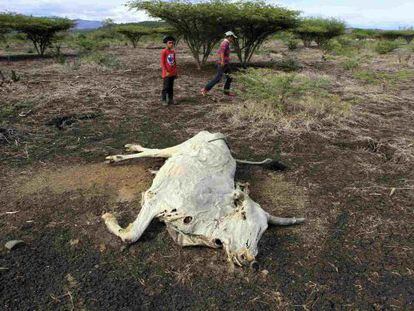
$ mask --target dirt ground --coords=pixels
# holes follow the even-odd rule
[[[0,309],[5,310],[132,310],[222,310],[328,310],[355,310],[412,309],[414,300],[413,224],[414,190],[414,76],[391,83],[368,84],[356,79],[335,60],[321,61],[318,50],[301,49],[297,54],[302,64],[302,71],[324,73],[335,81],[333,91],[343,99],[353,99],[355,103],[349,116],[341,121],[328,122],[297,132],[277,132],[272,127],[258,131],[254,124],[234,126],[229,115],[220,114],[220,107],[232,105],[239,110],[239,98],[227,99],[217,87],[208,97],[200,97],[199,90],[215,72],[211,64],[201,71],[197,70],[187,50],[179,50],[179,78],[176,82],[176,106],[162,107],[159,100],[161,82],[158,61],[159,49],[155,46],[141,47],[135,50],[124,46],[111,48],[108,52],[116,56],[122,65],[114,69],[88,64],[78,64],[75,57],[69,57],[65,65],[57,64],[54,59],[25,58],[14,60],[0,59],[0,70],[7,75],[13,70],[21,77],[17,82],[7,81],[0,86],[0,246]],[[249,159],[278,158],[288,167],[284,171],[275,171],[257,167],[239,167],[236,179],[250,182],[253,199],[268,211],[279,216],[306,216],[306,224],[287,228],[269,227],[259,243],[259,271],[238,269],[233,273],[229,272],[224,251],[199,247],[182,248],[174,244],[161,222],[154,221],[139,242],[127,246],[107,231],[100,217],[106,211],[116,212],[123,226],[135,218],[140,208],[140,194],[150,186],[153,177],[149,171],[164,164],[161,159],[142,159],[112,166],[102,163],[106,155],[122,153],[124,144],[136,142],[149,147],[167,147],[185,140],[202,130],[225,133],[235,157]],[[400,68],[393,55],[375,57],[364,67],[383,72],[392,72]],[[272,59],[280,56],[276,50],[259,56],[262,65],[272,66]],[[2,246],[12,239],[21,239],[26,243],[10,252]],[[413,73],[413,65],[403,69]]]

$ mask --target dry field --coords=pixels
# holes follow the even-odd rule
[[[414,238],[413,234],[414,178],[414,65],[399,64],[397,55],[371,56],[355,70],[345,70],[341,56],[322,61],[318,49],[304,49],[294,52],[302,66],[298,72],[309,77],[324,76],[332,81],[329,92],[351,108],[345,116],[334,118],[328,115],[318,120],[275,120],[249,112],[249,103],[242,102],[239,96],[229,100],[216,88],[204,99],[198,91],[215,72],[212,65],[198,72],[188,51],[182,47],[178,48],[179,78],[176,82],[176,106],[162,107],[159,100],[161,82],[158,56],[160,47],[153,45],[141,46],[135,50],[125,46],[105,50],[117,59],[116,67],[105,67],[70,56],[63,65],[50,58],[0,58],[0,69],[7,78],[0,86],[0,291],[0,310],[133,310],[179,310],[183,309],[202,310],[291,310],[332,309],[355,310],[412,309],[414,297]],[[123,152],[122,145],[135,142],[150,147],[167,147],[187,139],[202,130],[226,133],[235,157],[244,159],[279,158],[288,168],[282,171],[243,166],[238,169],[236,179],[250,182],[252,197],[266,209],[280,216],[303,216],[307,219],[304,225],[286,228],[270,227],[259,243],[259,271],[239,270],[229,273],[224,251],[205,248],[181,248],[173,243],[161,222],[154,221],[141,240],[130,246],[125,245],[106,230],[99,216],[108,211],[114,211],[125,225],[139,212],[140,193],[149,187],[153,178],[149,171],[163,165],[161,159],[142,159],[112,166],[103,163],[104,156]],[[280,74],[273,64],[287,52],[271,41],[256,58],[257,66],[267,67]],[[8,252],[2,245],[13,239],[25,240],[25,244]],[[13,70],[20,79],[14,82],[9,79]]]

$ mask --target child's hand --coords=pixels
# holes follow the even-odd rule
[[[168,77],[170,75],[169,72],[166,72],[166,77]]]

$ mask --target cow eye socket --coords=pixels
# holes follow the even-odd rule
[[[223,244],[221,240],[219,239],[215,239],[214,242],[217,246],[222,246]]]

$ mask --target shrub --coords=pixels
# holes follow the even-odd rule
[[[335,40],[331,40],[323,41],[320,45],[321,50],[325,53],[324,54],[330,53],[341,54],[343,47],[338,41],[334,39]]]
[[[256,132],[271,128],[278,130],[306,130],[315,124],[319,124],[325,120],[335,120],[347,114],[350,110],[350,103],[342,102],[339,96],[331,93],[330,90],[333,86],[328,78],[312,74],[279,73],[269,69],[250,69],[238,72],[236,76],[238,80],[240,104],[220,106],[220,112],[229,115],[229,122],[233,122],[239,126],[248,126],[252,131]]]
[[[294,114],[303,113],[322,114],[336,110],[341,110],[339,100],[336,96],[329,93],[329,89],[331,82],[327,78],[315,77],[309,77],[301,74],[287,73],[277,73],[268,69],[249,69],[238,74],[237,77],[243,91],[239,93],[243,100],[249,101],[268,106],[273,108],[276,114]]]
[[[378,33],[378,37],[385,40],[392,41],[396,40],[401,37],[401,32],[398,30],[390,30],[386,31],[383,31]]]
[[[348,71],[352,71],[360,66],[360,62],[361,60],[357,58],[348,58],[342,62],[341,65],[343,69]]]
[[[298,48],[299,42],[299,41],[293,33],[289,32],[284,32],[277,36],[274,36],[278,39],[282,40],[285,45],[286,43],[286,45],[290,51],[296,50]]]
[[[78,49],[80,54],[84,55],[89,53],[98,51],[103,49],[109,45],[107,43],[83,36],[79,36],[75,41],[75,43]]]
[[[373,29],[358,29],[358,28],[352,30],[352,36],[357,39],[359,40],[363,40],[375,38],[378,36],[378,31]]]
[[[375,51],[380,54],[387,54],[393,51],[399,47],[399,43],[394,41],[379,41],[375,47]]]
[[[403,39],[408,43],[406,44],[410,44],[414,38],[414,30],[412,29],[402,29],[400,30],[391,30],[379,32],[377,35],[379,38],[390,41],[394,41],[398,39]]]
[[[104,67],[111,69],[118,69],[122,67],[121,63],[117,57],[111,54],[107,54],[98,52],[94,52],[86,55],[82,57],[82,61],[88,63],[93,63],[98,65]]]
[[[305,46],[309,47],[314,40],[319,47],[326,43],[333,38],[344,34],[345,30],[345,23],[339,20],[335,19],[311,18],[302,19],[298,27],[294,31],[297,36],[302,39]]]
[[[290,72],[299,70],[303,67],[302,66],[296,58],[289,57],[275,62],[274,67],[275,68],[286,72]]]
[[[297,49],[299,44],[299,40],[295,39],[291,38],[293,39],[289,39],[288,43],[287,41],[287,46],[290,51],[296,50]]]

